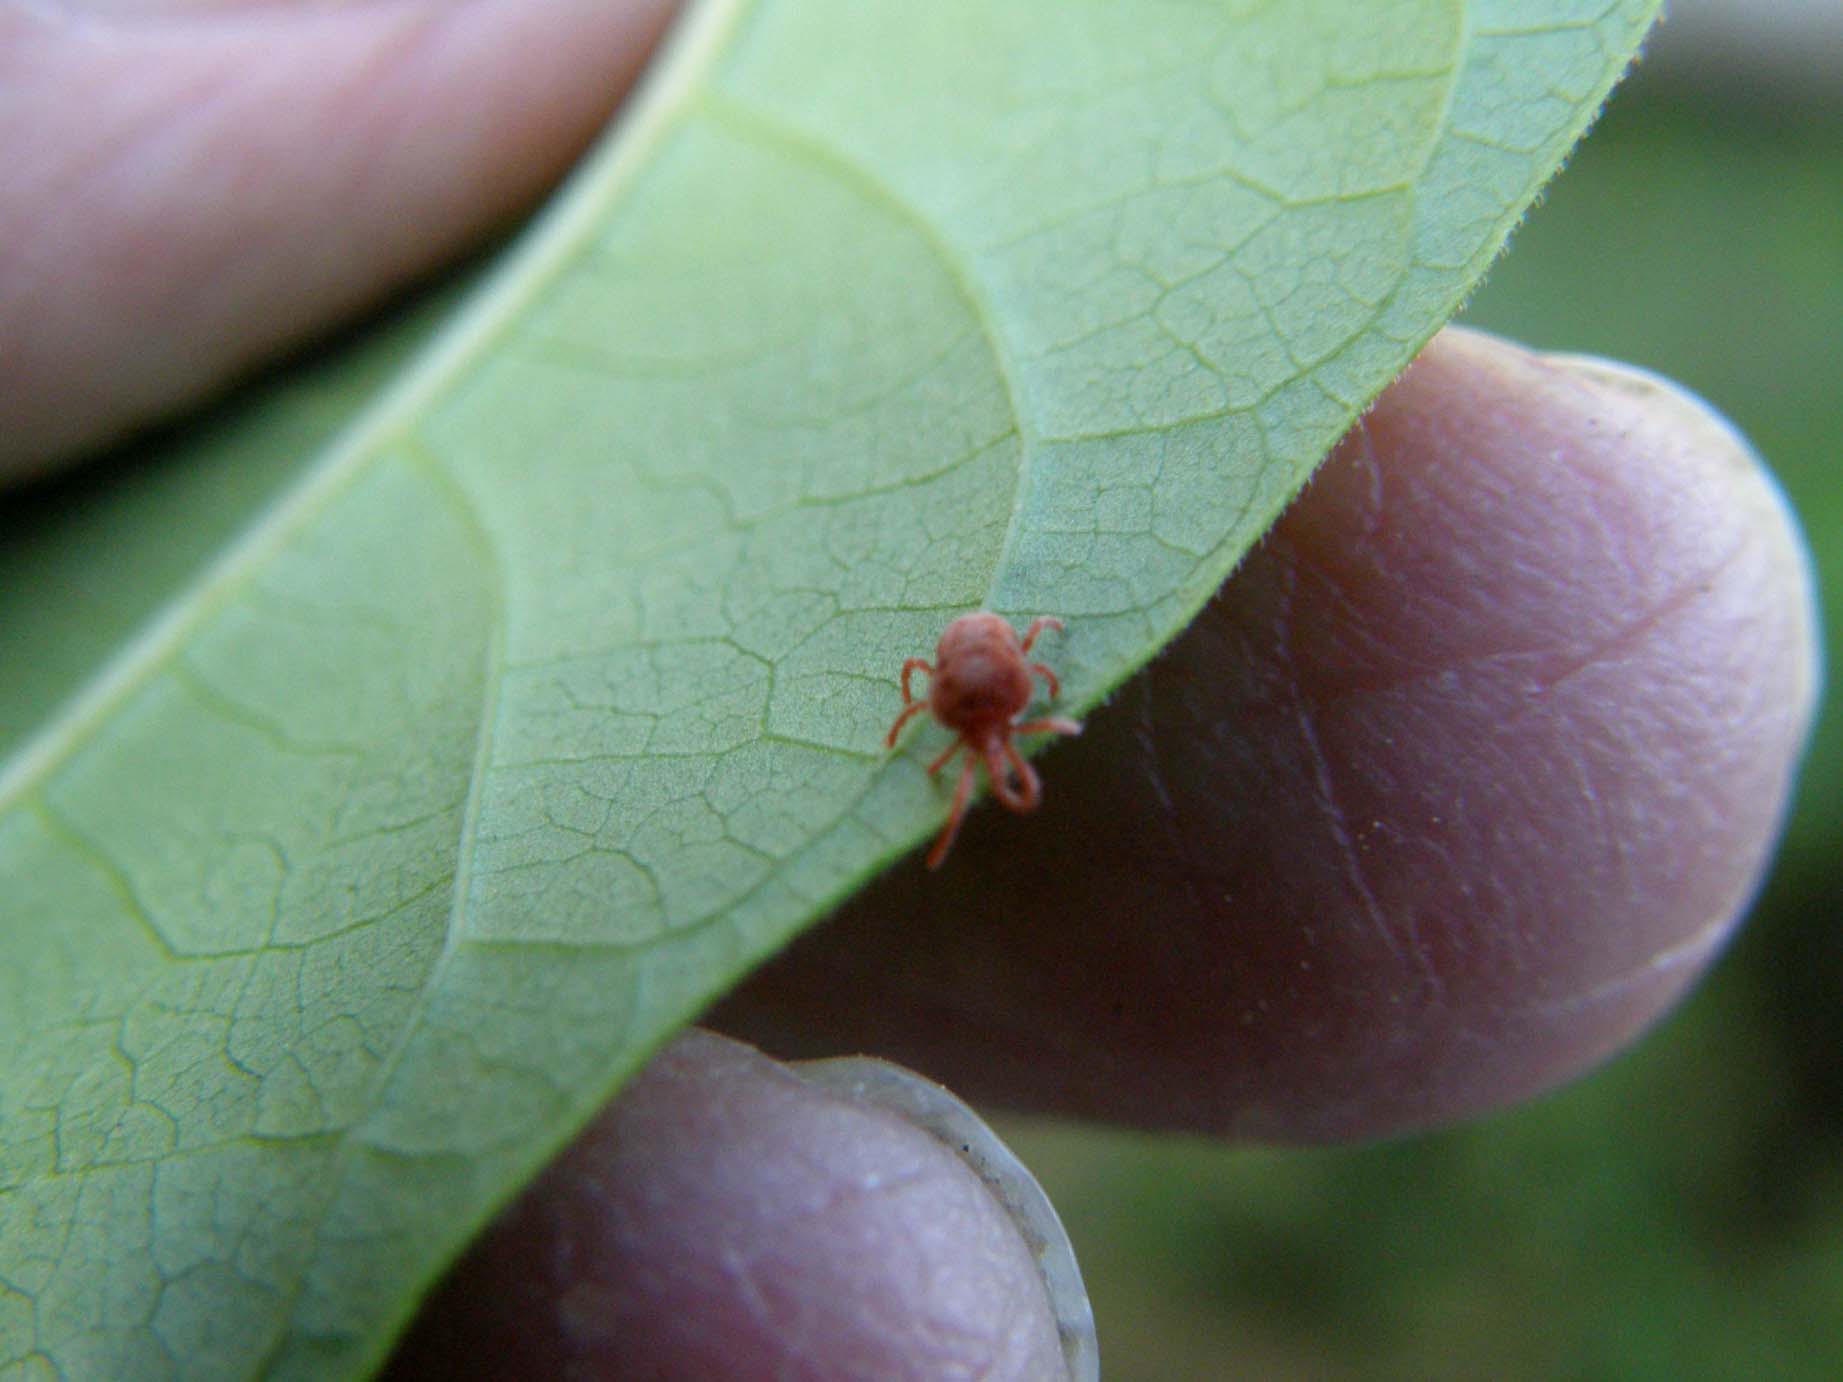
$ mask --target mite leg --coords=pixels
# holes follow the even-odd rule
[[[1011,743],[994,738],[985,745],[983,751],[993,792],[1000,802],[1013,811],[1027,812],[1035,809],[1041,798],[1040,782],[1034,770],[1021,757]]]
[[[904,662],[901,674],[901,688],[905,706],[915,700],[911,687],[911,676],[918,669],[928,673],[932,677],[935,669],[923,658],[910,658]]]
[[[927,708],[927,701],[918,700],[907,702],[886,736],[886,747],[893,748],[902,729],[909,720]]]
[[[960,739],[956,739],[928,766],[927,771],[930,776],[937,774],[962,746],[964,741]]]
[[[1014,810],[1022,812],[1034,811],[1040,804],[1042,795],[1040,778],[1030,763],[1023,759],[1013,742],[1007,741],[1005,747],[1006,756],[1022,787],[1021,797],[1016,803],[1006,802]]]
[[[1032,622],[1022,641],[1022,651],[1029,652],[1040,634],[1046,628],[1052,628],[1060,632],[1065,628],[1062,620],[1049,616],[1040,616]]]
[[[976,760],[972,749],[968,746],[947,822],[927,856],[926,867],[931,870],[938,869],[944,860],[955,838],[966,811],[973,785]]]
[[[1045,681],[1049,689],[1049,695],[1052,700],[1060,697],[1060,686],[1059,681],[1054,672],[1045,664],[1038,662],[1027,664],[1031,672]]]
[[[1069,736],[1078,736],[1082,731],[1081,724],[1070,719],[1062,717],[1052,717],[1013,725],[1012,733],[1020,734],[1050,733]]]

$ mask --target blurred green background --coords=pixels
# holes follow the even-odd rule
[[[1463,1129],[1366,1148],[1279,1152],[1003,1121],[1000,1128],[1042,1178],[1075,1240],[1095,1304],[1109,1382],[1191,1378],[1833,1378],[1843,1371],[1843,700],[1831,685],[1783,850],[1741,937],[1685,1007],[1628,1056],[1538,1104]],[[1526,224],[1462,319],[1542,348],[1600,354],[1660,371],[1702,394],[1748,433],[1794,500],[1813,548],[1828,609],[1843,610],[1843,56],[1811,54],[1820,69],[1736,68],[1716,46],[1673,51],[1670,26]],[[1829,666],[1843,665],[1836,623],[1827,631]]]

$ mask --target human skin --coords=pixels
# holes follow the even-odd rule
[[[1095,1119],[1282,1139],[1354,1138],[1427,1125],[1525,1097],[1617,1050],[1691,983],[1735,923],[1770,848],[1812,702],[1815,661],[1810,585],[1797,532],[1746,448],[1680,393],[1599,367],[1557,364],[1480,336],[1446,332],[1383,399],[1191,628],[1072,741],[1044,753],[1045,807],[1028,820],[978,808],[939,875],[909,859],[721,1006],[710,1020],[783,1056],[863,1049],[900,1058],[976,1098]],[[1,471],[38,472],[183,406],[451,256],[528,203],[603,122],[667,12],[661,3],[379,0],[355,7],[213,4],[0,8],[0,146],[32,153],[0,189],[0,336],[14,352],[0,377]],[[730,1042],[693,1036],[669,1048],[481,1243],[430,1303],[396,1364],[397,1375],[493,1375],[684,1376],[737,1359],[767,1374],[936,1376],[953,1366],[995,1377],[1038,1377],[1053,1341],[1039,1284],[1003,1214],[934,1138]]]
[[[1695,402],[1656,381],[1593,362],[1556,363],[1479,333],[1447,330],[1382,397],[1191,628],[1088,722],[1084,737],[1043,755],[1044,808],[1022,824],[975,813],[940,878],[900,866],[857,897],[836,921],[803,937],[717,1012],[716,1023],[791,1056],[840,1038],[949,1076],[966,1096],[1064,1114],[1283,1141],[1357,1138],[1438,1124],[1525,1098],[1607,1056],[1675,1002],[1720,947],[1754,887],[1778,827],[1815,695],[1812,604],[1806,564],[1784,503],[1735,437]]]
[[[786,1057],[867,1049],[922,1069],[976,1100],[1095,1120],[1288,1141],[1365,1138],[1448,1121],[1528,1097],[1614,1053],[1682,995],[1732,932],[1771,849],[1814,698],[1814,633],[1806,564],[1786,509],[1737,439],[1684,394],[1606,365],[1549,361],[1487,336],[1448,330],[1380,401],[1196,622],[1072,740],[1042,755],[1046,800],[1030,819],[979,809],[940,873],[913,855],[756,975],[707,1019]],[[662,1354],[705,1376],[674,1322],[707,1321],[699,1339],[773,1351],[750,1290],[713,1305],[708,1254],[659,1252],[634,1229],[708,1139],[667,1146],[662,1121],[698,1118],[712,1097],[688,1072],[712,1047],[673,1048],[671,1081],[618,1102],[455,1273],[400,1359],[405,1376],[440,1376],[469,1350],[594,1359],[601,1376],[639,1375]],[[706,1174],[685,1234],[735,1246],[776,1236],[779,1172],[770,1158],[735,1179]],[[800,1145],[803,1167],[837,1157],[839,1186],[864,1183],[829,1092],[813,1090],[726,1134],[736,1145]],[[867,1312],[856,1295],[825,1316],[844,1357],[936,1313],[942,1279],[926,1238],[878,1268],[912,1267],[913,1311]],[[840,1189],[856,1214],[803,1262],[849,1272],[858,1247],[915,1206]],[[637,1336],[584,1338],[560,1303],[584,1276],[618,1299]],[[992,1271],[991,1251],[967,1251],[963,1279]],[[981,1317],[942,1332],[960,1343],[994,1324]]]
[[[0,475],[45,469],[172,414],[456,257],[552,186],[608,118],[676,7],[671,0],[385,0],[338,6],[271,0],[0,0],[0,146],[8,150],[6,184],[0,196]]]

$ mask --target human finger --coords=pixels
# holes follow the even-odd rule
[[[1092,1324],[1064,1242],[1065,1273],[1043,1269],[1042,1218],[1018,1212],[956,1149],[897,1102],[876,1097],[863,1080],[809,1077],[723,1037],[691,1032],[667,1047],[468,1253],[424,1308],[385,1375],[394,1380],[459,1377],[914,1379],[954,1376],[1030,1382],[1071,1374],[1067,1349],[1092,1363]],[[978,1127],[961,1124],[955,1141],[998,1145]]]
[[[0,376],[0,476],[28,474],[163,417],[445,263],[535,200],[575,159],[636,78],[675,5],[673,0],[560,0],[535,6],[520,0],[383,0],[360,6],[148,3],[125,7],[6,6],[0,13],[0,146],[18,153],[0,187],[0,331],[8,361]]]
[[[1289,1141],[1369,1136],[1442,1122],[1527,1097],[1615,1052],[1675,1002],[1720,949],[1749,899],[1774,842],[1814,703],[1817,653],[1809,568],[1791,515],[1743,442],[1693,398],[1626,370],[1543,358],[1478,333],[1448,330],[1377,404],[1189,630],[1069,741],[1043,754],[1044,809],[1029,820],[976,810],[940,874],[907,860],[752,979],[710,1019],[783,1055],[864,1048],[916,1066],[973,1098],[1087,1117]]]

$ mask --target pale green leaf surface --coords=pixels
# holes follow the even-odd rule
[[[436,348],[217,563],[20,744],[0,775],[0,868],[8,962],[0,978],[0,1358],[28,1376],[338,1376],[375,1361],[426,1282],[467,1235],[662,1038],[747,967],[939,824],[944,800],[922,771],[939,730],[882,754],[899,664],[970,607],[1069,620],[1051,651],[1074,710],[1090,706],[1185,623],[1362,408],[1454,308],[1630,56],[1652,3],[954,0],[712,0],[698,8],[643,103]]]
[[[452,311],[456,293],[475,276],[470,272],[418,296],[360,335],[345,337],[239,390],[196,420],[123,446],[109,456],[57,481],[0,495],[0,758],[53,715],[68,697],[292,482]]]

